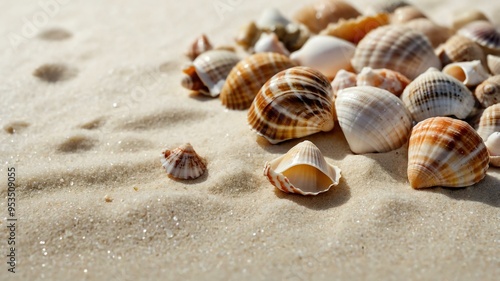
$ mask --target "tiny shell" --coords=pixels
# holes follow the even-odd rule
[[[394,24],[400,24],[408,22],[412,20],[422,18],[426,18],[426,17],[419,9],[414,6],[410,5],[400,7],[394,10],[391,17],[391,23]]]
[[[478,134],[480,135],[482,139],[486,141],[491,134],[495,132],[500,132],[500,104],[495,104],[490,106],[484,110],[480,118],[479,124],[477,130]]]
[[[489,20],[484,13],[476,9],[469,7],[468,8],[460,12],[454,13],[453,16],[452,23],[452,27],[454,30],[458,30],[464,26],[474,21],[483,20],[489,21]]]
[[[434,48],[438,47],[441,44],[445,42],[449,39],[452,34],[451,30],[449,28],[441,26],[426,18],[417,18],[419,19],[414,19],[405,23],[404,25],[416,31],[423,33],[429,40]]]
[[[500,167],[500,131],[491,134],[486,141],[485,144],[488,150],[490,157],[490,165],[497,167]]]
[[[496,75],[489,78],[476,87],[474,94],[481,105],[485,108],[495,104],[500,103],[500,75]]]
[[[482,20],[483,21],[476,21],[472,22],[461,28],[458,32],[458,34],[462,35],[472,40],[482,46],[486,53],[491,54],[500,54],[500,33],[491,22]]]
[[[168,175],[171,177],[179,179],[194,179],[200,177],[206,170],[206,164],[205,160],[198,155],[190,144],[186,142],[186,144],[172,150],[166,150],[162,152],[160,160]]]
[[[440,59],[443,65],[445,65],[454,62],[460,62],[467,61],[480,60],[484,65],[485,60],[485,56],[484,52],[480,46],[473,41],[463,36],[459,35],[454,35],[447,40],[444,44],[437,48],[436,52]]]
[[[187,56],[192,60],[193,60],[200,55],[200,54],[210,50],[213,49],[212,45],[205,34],[203,34],[194,40],[194,41],[189,47],[189,48],[186,53],[186,57]]]
[[[483,141],[470,125],[463,121],[446,117],[429,118],[419,123],[414,127],[409,141],[408,158],[408,178],[411,186],[416,189],[439,186],[452,187],[464,187],[472,185],[478,182],[484,178],[488,169],[489,157],[486,147]]]
[[[389,18],[388,14],[382,13],[372,16],[361,16],[357,18],[353,19],[344,20],[343,18],[336,23],[330,23],[325,29],[320,32],[320,35],[327,35],[332,36],[343,39],[350,42],[354,44],[358,44],[360,40],[364,38],[369,32],[381,26],[389,24]]]
[[[331,84],[333,92],[333,96],[336,97],[338,92],[343,89],[356,86],[357,82],[357,75],[354,73],[342,69],[337,72],[337,73]]]
[[[458,62],[450,64],[444,67],[443,73],[447,74],[455,78],[460,81],[467,86],[476,86],[488,79],[489,75],[479,59],[474,61],[466,62]]]
[[[255,43],[254,50],[256,53],[271,52],[282,54],[288,56],[289,56],[289,52],[283,44],[284,43],[280,42],[276,34],[274,33],[262,33],[258,41]]]
[[[338,185],[341,175],[341,170],[337,167],[327,163],[320,150],[310,141],[303,141],[290,149],[286,154],[265,164],[264,174],[275,187],[286,193],[295,193],[303,195],[316,195],[327,191],[333,186]]]
[[[487,58],[487,64],[490,71],[493,75],[500,75],[500,56],[488,55]]]
[[[262,33],[262,30],[258,28],[256,24],[252,21],[241,28],[238,34],[235,39],[236,43],[241,46],[246,50],[250,50],[253,47],[260,37]]]
[[[373,69],[365,66],[357,76],[357,86],[372,86],[383,89],[387,90],[399,97],[403,91],[411,81],[406,77],[398,72],[388,69]]]

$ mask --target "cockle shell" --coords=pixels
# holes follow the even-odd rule
[[[479,121],[479,124],[477,130],[478,133],[485,142],[491,134],[495,132],[500,132],[500,104],[495,104],[488,107],[483,111]]]
[[[318,35],[309,39],[300,50],[293,52],[289,57],[300,65],[315,68],[329,78],[332,79],[340,69],[346,69],[350,68],[350,60],[354,54],[356,47],[350,42],[334,37],[322,35]]]
[[[411,114],[414,120],[418,122],[430,117],[441,116],[455,116],[460,119],[465,119],[473,110],[475,101],[473,95],[465,85],[456,79],[435,69],[430,69],[411,82],[405,89],[401,97],[402,101]]]
[[[351,62],[353,67],[357,72],[361,71],[363,67],[370,67],[374,69],[381,68],[386,68],[397,71],[412,80],[432,66],[441,69],[441,64],[434,51],[428,39],[422,33],[414,31],[405,26],[394,26],[390,25],[380,27],[367,34],[359,43],[357,47],[353,58]]]
[[[196,91],[198,90],[205,94],[215,97],[218,96],[225,82],[227,76],[233,67],[238,63],[239,59],[235,53],[224,50],[212,50],[203,53],[194,60],[192,65],[183,71],[187,74],[181,81],[182,86],[188,89]],[[200,82],[208,88],[208,92],[199,87]]]
[[[491,54],[500,54],[500,33],[492,23],[488,21],[481,20],[472,22],[461,28],[458,32],[458,34],[462,35],[472,40],[481,46],[482,46],[486,53]]]
[[[303,195],[316,195],[327,191],[333,186],[338,185],[341,175],[341,170],[337,167],[327,163],[320,150],[311,142],[306,140],[293,147],[284,155],[265,164],[264,173],[272,185],[284,192],[289,193],[295,193]]]
[[[339,124],[344,134],[352,152],[359,154],[375,152],[387,152],[398,148],[407,142],[412,126],[411,116],[398,97],[386,90],[381,89],[369,86],[359,86],[342,90],[339,92],[335,102],[335,106]]]
[[[490,71],[493,75],[500,75],[500,56],[488,55],[487,58],[487,64]]]
[[[261,89],[252,103],[248,113],[248,122],[251,128],[270,142],[274,144],[290,139],[303,137],[309,135],[322,131],[329,131],[334,128],[333,112],[332,89],[329,81],[326,77],[316,70],[308,67],[294,67],[280,72],[267,81]]]
[[[467,86],[476,86],[483,82],[490,76],[487,71],[479,60],[476,60],[468,62],[458,62],[449,64],[443,68],[443,73],[447,74],[455,78],[460,81]]]
[[[416,31],[423,33],[429,40],[432,46],[435,48],[449,39],[452,34],[451,30],[447,27],[441,26],[426,18],[419,18],[408,21],[404,25]]]
[[[404,89],[409,85],[411,81],[406,77],[398,72],[388,69],[373,69],[369,67],[364,67],[361,71],[357,76],[357,86],[372,86],[383,89],[387,90],[397,96],[400,96]]]
[[[350,42],[354,44],[358,44],[360,40],[364,38],[369,32],[381,26],[389,24],[389,18],[388,14],[384,13],[380,13],[372,16],[360,16],[356,18],[346,20],[342,19],[335,23],[330,23],[325,29],[320,32],[320,35],[325,35],[332,36],[343,39]]]
[[[337,73],[335,77],[331,83],[333,94],[334,97],[336,97],[339,91],[343,89],[356,86],[357,82],[357,75],[354,73],[342,69],[337,72]]]
[[[481,105],[485,108],[495,104],[500,103],[500,75],[496,75],[489,78],[476,87],[474,94]]]
[[[280,42],[276,34],[274,33],[262,33],[258,41],[255,43],[254,50],[256,53],[271,52],[282,54],[288,56],[290,54],[282,42]]]
[[[394,10],[391,17],[391,23],[394,24],[400,24],[408,22],[412,20],[422,18],[426,18],[426,15],[425,15],[416,7],[412,5],[408,5],[406,6],[400,7]]]
[[[160,160],[168,175],[174,178],[181,179],[194,179],[200,177],[206,170],[206,161],[201,157],[197,154],[190,143],[187,143],[177,148],[170,150],[166,150],[162,152]]]
[[[489,156],[484,142],[471,126],[463,121],[446,117],[429,118],[419,123],[414,127],[409,141],[408,158],[408,166],[407,171],[410,184],[415,189],[439,186],[450,187],[464,187],[472,185],[478,182],[485,177],[489,161]]]
[[[497,167],[500,167],[500,131],[491,134],[486,141],[485,144],[488,150],[490,158],[490,165]]]
[[[187,56],[192,60],[193,60],[200,55],[200,54],[210,50],[213,49],[212,45],[205,34],[202,34],[194,40],[189,47],[189,48],[186,53],[186,57]]]
[[[453,14],[452,23],[452,27],[454,30],[458,30],[464,26],[474,21],[483,20],[489,21],[489,20],[484,13],[476,9],[470,7],[466,7],[468,8],[464,10]]]
[[[479,60],[484,63],[485,61],[485,56],[484,52],[480,46],[473,41],[463,36],[459,35],[454,35],[449,38],[444,44],[437,48],[436,52],[442,63],[444,65],[454,62],[461,62],[468,61]]]
[[[231,70],[221,91],[220,98],[223,105],[230,109],[245,109],[249,107],[260,89],[272,76],[283,70],[297,65],[287,57],[277,53],[258,53],[248,57],[241,61]]]

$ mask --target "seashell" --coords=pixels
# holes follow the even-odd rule
[[[474,61],[464,62],[458,62],[449,64],[443,68],[443,73],[447,74],[455,78],[460,81],[467,86],[475,86],[479,84],[488,79],[489,75],[479,59]]]
[[[334,97],[336,97],[338,92],[343,89],[356,86],[357,80],[357,75],[354,73],[342,69],[337,72],[337,73],[335,77],[331,83],[333,94]]]
[[[429,40],[432,46],[435,48],[449,39],[452,34],[451,30],[449,28],[441,26],[426,18],[418,18],[407,22],[404,25],[416,31],[423,33]]]
[[[339,92],[335,102],[335,106],[339,124],[345,136],[351,151],[358,154],[376,152],[387,152],[398,148],[407,142],[412,126],[411,116],[398,97],[386,90],[381,89],[369,86],[359,86],[342,90]]]
[[[441,116],[455,116],[460,119],[465,119],[472,111],[474,107],[475,101],[473,96],[469,89],[462,83],[456,79],[435,69],[431,69],[419,76],[406,87],[401,97],[402,101],[411,114],[414,120],[418,122],[430,117]]]
[[[483,21],[476,21],[472,22],[461,28],[457,33],[468,38],[472,40],[481,46],[486,53],[491,54],[500,54],[500,33],[491,22],[482,20]]]
[[[414,6],[410,5],[405,5],[407,6],[399,7],[394,10],[394,11],[391,16],[391,23],[394,24],[400,24],[408,22],[415,19],[423,18],[427,18],[419,9]]]
[[[268,29],[270,30],[276,28],[276,26],[285,26],[291,23],[293,23],[292,22],[283,16],[283,15],[278,9],[274,8],[267,8],[262,11],[262,12],[259,19],[257,20],[256,24],[258,28],[263,29]]]
[[[254,50],[256,53],[271,52],[282,54],[288,56],[290,55],[289,51],[285,47],[282,42],[280,42],[276,34],[274,33],[262,33],[259,39],[255,44],[254,46]]]
[[[495,132],[500,132],[500,104],[494,104],[494,105],[487,107],[483,112],[480,118],[479,123],[477,130],[478,133],[485,142],[491,134]]]
[[[357,17],[361,15],[355,8],[346,2],[341,0],[320,0],[314,3],[304,6],[296,12],[294,19],[303,24],[313,33],[317,33],[324,29],[329,23],[337,22],[340,18],[347,19]]]
[[[278,73],[265,83],[258,93],[251,106],[248,113],[248,122],[251,128],[259,135],[267,139],[270,143],[275,144],[289,139],[298,138],[313,134],[322,131],[328,131],[332,130],[334,125],[333,116],[333,110],[332,91],[330,83],[326,77],[316,70],[308,67],[293,67]]]
[[[488,150],[490,159],[490,165],[497,167],[500,167],[500,130],[499,132],[495,132],[491,134],[485,142],[485,144]]]
[[[410,79],[413,79],[431,67],[441,68],[441,64],[427,38],[421,33],[412,30],[407,27],[401,26],[393,26],[389,25],[380,27],[367,34],[359,43],[357,47],[353,58],[351,61],[352,65],[357,72],[361,71],[363,67],[370,67],[374,69],[383,68],[387,68],[399,72]]]
[[[357,86],[372,86],[383,89],[387,90],[399,97],[403,91],[406,87],[411,81],[406,77],[398,72],[388,69],[373,69],[369,67],[364,67],[361,71],[357,76]]]
[[[262,30],[258,28],[256,24],[252,21],[246,25],[241,28],[236,38],[235,39],[236,43],[241,46],[246,50],[248,50],[252,48],[258,40],[262,34]]]
[[[193,60],[200,55],[200,54],[210,50],[213,49],[212,45],[205,34],[203,34],[194,40],[194,41],[189,47],[189,48],[186,53],[186,57],[187,56],[192,60]]]
[[[223,105],[230,109],[245,109],[249,107],[260,89],[271,77],[281,71],[296,65],[287,57],[283,55],[275,53],[258,53],[248,57],[241,61],[231,70],[221,91],[220,98]]]
[[[376,1],[375,5],[373,5],[369,11],[371,11],[377,13],[383,12],[386,13],[392,13],[397,9],[401,7],[409,6],[410,5],[408,2],[400,0],[379,0],[381,1]]]
[[[458,30],[464,26],[472,22],[480,20],[484,20],[489,21],[489,20],[484,13],[476,9],[469,7],[468,8],[460,12],[455,13],[453,14],[452,23],[452,27],[454,30]]]
[[[225,82],[227,76],[233,67],[238,63],[239,59],[235,53],[224,50],[213,50],[203,53],[194,60],[192,65],[184,70],[187,75],[181,81],[182,86],[190,90],[199,91],[204,94],[214,97],[218,96]]]
[[[477,99],[482,106],[486,108],[490,106],[495,104],[500,103],[500,75],[492,76],[477,86],[474,93]]]
[[[436,52],[442,63],[444,65],[454,62],[459,62],[468,61],[479,60],[484,63],[485,61],[485,56],[484,52],[480,46],[473,41],[463,36],[459,35],[455,35],[450,37],[447,41],[436,50]]]
[[[487,58],[487,64],[490,71],[493,75],[500,75],[500,56],[488,55]]]
[[[163,151],[160,159],[162,164],[166,171],[169,176],[178,179],[194,179],[200,177],[206,170],[206,161],[197,154],[189,142],[177,148],[171,150],[167,150]]]
[[[486,147],[483,141],[470,125],[463,121],[446,117],[433,117],[425,120],[419,123],[414,127],[409,141],[408,158],[408,169],[407,167],[408,178],[411,186],[416,189],[439,186],[450,187],[464,187],[472,185],[478,182],[484,178],[488,169],[489,157]]]
[[[311,142],[306,140],[294,146],[284,155],[265,164],[264,174],[275,187],[286,193],[295,193],[303,195],[316,195],[327,191],[332,187],[338,185],[341,175],[341,170],[337,167],[327,163],[320,150]]]
[[[357,44],[361,39],[365,37],[367,33],[381,26],[389,24],[389,18],[388,14],[384,13],[380,13],[373,16],[362,16],[352,19],[345,20],[341,19],[336,23],[330,23],[325,29],[320,32],[320,35],[327,35],[332,36],[343,39],[352,43]]]
[[[356,47],[350,42],[330,36],[319,35],[311,38],[307,41],[301,49],[291,54],[289,57],[300,65],[312,67],[318,70],[330,79],[333,78],[340,69],[346,69],[350,68],[350,60],[354,54]]]

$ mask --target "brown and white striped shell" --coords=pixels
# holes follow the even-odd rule
[[[320,32],[320,35],[325,35],[332,36],[343,39],[350,42],[354,44],[358,44],[369,32],[381,26],[389,24],[389,15],[385,13],[381,13],[371,16],[360,16],[356,18],[345,20],[341,19],[336,23],[330,23],[325,29]]]
[[[437,48],[436,52],[443,65],[455,62],[462,62],[467,61],[480,60],[484,64],[486,60],[484,52],[480,46],[473,41],[463,36],[459,35],[453,35],[442,45]]]
[[[247,119],[250,126],[257,134],[267,139],[270,143],[274,144],[291,139],[298,138],[313,134],[322,131],[328,131],[332,130],[334,126],[333,113],[332,89],[329,81],[326,77],[316,70],[308,67],[294,67],[280,72],[267,81],[260,90],[253,102],[249,110]]]
[[[500,103],[500,75],[496,75],[489,78],[476,87],[474,94],[481,105],[486,108],[490,106],[495,104]]]
[[[441,63],[435,54],[433,49],[428,39],[421,33],[414,31],[407,27],[401,26],[391,26],[380,27],[367,34],[359,43],[357,47],[353,58],[351,61],[352,65],[357,72],[361,71],[363,67],[370,67],[374,69],[381,68],[386,68],[397,71],[409,78],[413,79],[431,67],[441,68]]]
[[[249,107],[260,89],[272,76],[283,70],[297,65],[287,57],[277,53],[258,53],[248,57],[241,61],[231,70],[221,91],[220,98],[223,105],[230,109],[245,109]]]
[[[338,94],[335,103],[336,112],[339,124],[344,134],[352,152],[359,154],[377,152],[387,152],[399,148],[407,142],[412,126],[411,116],[398,97],[386,90],[381,89],[369,86],[358,86],[341,90]]]
[[[341,170],[337,167],[327,163],[320,150],[311,142],[306,140],[294,146],[285,154],[265,164],[264,174],[272,185],[284,192],[289,193],[294,193],[304,195],[316,195],[327,191],[332,187],[338,184],[341,177]]]
[[[213,49],[212,45],[205,34],[202,34],[193,41],[189,47],[186,53],[186,57],[187,56],[192,60],[196,59],[200,54],[210,50]]]
[[[500,167],[500,131],[491,134],[485,142],[485,144],[488,150],[490,158],[490,164],[491,166]]]
[[[168,175],[171,177],[178,179],[194,179],[200,177],[206,170],[206,161],[196,153],[190,143],[187,143],[177,148],[170,150],[166,150],[162,152],[160,160]]]
[[[437,24],[429,19],[425,18],[419,18],[406,22],[404,25],[416,31],[423,33],[429,40],[432,46],[435,48],[449,39],[452,34],[451,30],[448,28]]]
[[[482,112],[477,130],[478,133],[485,142],[491,134],[495,132],[500,132],[500,104],[495,104],[488,107]]]
[[[397,96],[400,96],[404,90],[411,81],[406,77],[400,73],[389,69],[373,69],[365,66],[357,76],[357,86],[372,86],[383,89],[387,90]]]
[[[431,69],[419,76],[406,87],[401,97],[402,101],[411,114],[414,120],[418,122],[430,117],[443,116],[455,116],[460,119],[465,119],[473,110],[475,102],[473,95],[465,85],[456,79],[435,69]]]
[[[461,28],[457,33],[468,38],[472,40],[481,46],[482,46],[486,53],[491,54],[500,54],[500,33],[497,29],[491,22],[482,20],[472,22]]]
[[[408,166],[407,171],[410,184],[415,189],[440,186],[447,187],[464,187],[472,185],[480,181],[485,177],[489,162],[489,156],[485,144],[481,138],[470,125],[463,121],[446,117],[433,117],[425,120],[419,123],[413,128],[409,142],[408,157]]]
[[[490,71],[493,75],[500,75],[500,56],[488,55],[487,58],[487,64]]]
[[[455,78],[460,81],[465,85],[469,87],[477,86],[484,81],[490,76],[479,59],[473,61],[452,63],[447,65],[443,68],[443,73],[447,74]]]

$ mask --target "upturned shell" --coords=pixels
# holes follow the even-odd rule
[[[262,33],[258,41],[255,43],[254,50],[256,53],[271,52],[281,54],[288,56],[290,54],[282,42],[280,42],[276,34],[274,33]]]
[[[210,50],[213,49],[212,45],[208,39],[205,34],[202,34],[192,42],[187,51],[186,54],[191,60],[193,60],[200,55],[200,54]]]
[[[412,30],[407,27],[401,26],[382,26],[369,33],[359,42],[352,60],[352,65],[357,72],[361,71],[363,67],[370,67],[374,69],[381,68],[386,68],[397,71],[412,80],[431,67],[441,68],[441,64],[434,51],[428,39],[421,33]]]
[[[322,35],[318,35],[311,38],[307,41],[301,49],[291,54],[289,57],[300,65],[315,68],[329,78],[332,79],[340,69],[346,69],[350,68],[350,60],[354,54],[356,47],[350,42],[334,37]]]
[[[320,32],[320,35],[325,35],[332,36],[343,39],[350,42],[354,44],[358,44],[360,40],[364,38],[369,32],[381,26],[389,24],[389,18],[388,14],[384,13],[380,13],[373,16],[360,16],[356,18],[346,20],[342,19],[335,23],[330,23],[325,29]]]
[[[414,120],[418,122],[430,117],[443,116],[455,116],[461,119],[465,119],[473,110],[475,101],[473,95],[465,85],[456,79],[435,69],[431,69],[419,76],[406,87],[401,97],[402,101],[411,114]]]
[[[194,179],[200,177],[206,170],[206,164],[205,160],[198,155],[190,144],[186,142],[186,144],[172,150],[166,150],[162,152],[160,160],[168,175],[171,177],[179,179]]]
[[[489,156],[485,145],[483,141],[470,125],[463,121],[446,117],[429,118],[419,123],[414,127],[409,141],[408,158],[408,166],[407,171],[410,184],[415,189],[439,186],[450,187],[464,187],[472,185],[478,182],[485,177],[489,161]]]
[[[270,78],[279,72],[294,66],[296,65],[287,57],[283,55],[275,53],[258,53],[248,57],[241,61],[231,70],[221,91],[220,98],[223,105],[230,109],[245,109],[249,107],[260,89]]]
[[[410,5],[400,7],[394,10],[391,17],[391,23],[394,24],[400,24],[408,22],[412,20],[422,18],[426,18],[426,17],[419,9],[414,6]]]
[[[414,19],[405,23],[404,25],[416,31],[423,33],[429,40],[432,46],[435,48],[449,39],[452,34],[451,30],[447,27],[441,26],[426,18],[417,18],[419,19]]]
[[[286,154],[265,164],[264,173],[272,185],[284,192],[289,193],[295,193],[303,195],[316,195],[327,191],[333,186],[338,185],[341,175],[341,170],[337,167],[327,163],[320,150],[310,141],[303,141],[290,149]]]
[[[496,75],[489,78],[476,87],[474,94],[481,105],[485,108],[495,104],[500,103],[500,75]]]
[[[235,53],[224,50],[212,50],[203,53],[194,60],[192,65],[183,71],[187,74],[181,81],[182,86],[188,89],[196,91],[200,91],[205,94],[215,97],[218,96],[225,82],[227,76],[233,67],[238,63],[239,59]],[[201,82],[209,90],[207,91],[199,87]]]
[[[495,132],[500,132],[500,104],[495,104],[490,106],[484,110],[480,118],[479,124],[477,130],[478,133],[485,142],[491,134]]]
[[[359,154],[375,152],[387,152],[398,148],[407,142],[412,127],[411,117],[409,113],[398,98],[393,94],[385,90],[369,86],[359,86],[342,90],[339,92],[335,102],[335,106],[339,124],[344,134],[352,152]]]
[[[500,54],[500,33],[491,22],[482,20],[472,22],[461,28],[458,33],[472,40],[482,46],[486,53],[491,54]]]
[[[484,52],[480,46],[473,41],[463,36],[459,35],[454,35],[447,40],[444,44],[437,48],[436,52],[442,63],[444,65],[454,62],[461,62],[468,61],[479,60],[484,63],[485,61],[485,56]]]
[[[467,62],[458,62],[449,64],[443,68],[443,73],[447,74],[455,78],[460,81],[467,86],[476,86],[486,80],[490,76],[487,71],[479,60]]]
[[[261,89],[252,103],[248,113],[248,122],[251,128],[270,142],[274,144],[290,139],[303,137],[309,135],[322,131],[330,131],[334,127],[333,112],[332,90],[329,80],[318,71],[308,67],[294,67],[280,72],[267,81]]]
[[[476,9],[469,7],[468,8],[462,11],[454,13],[453,15],[452,22],[452,27],[454,30],[458,30],[464,26],[472,22],[480,20],[484,20],[489,21],[489,20],[484,13]]]
[[[336,97],[339,91],[343,89],[356,86],[357,82],[357,76],[356,74],[342,69],[337,72],[337,74],[331,83],[334,98],[335,97]]]
[[[488,55],[487,58],[487,64],[490,71],[493,75],[500,75],[500,56]]]
[[[372,86],[383,89],[387,90],[397,96],[400,96],[404,89],[409,85],[411,81],[406,77],[398,72],[388,69],[373,69],[365,66],[357,76],[357,86]]]
[[[490,164],[491,166],[500,167],[500,130],[499,132],[495,132],[490,135],[486,141],[485,144],[488,150],[490,158]]]

